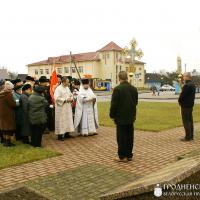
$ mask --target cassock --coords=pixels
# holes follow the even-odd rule
[[[94,97],[96,100],[96,97],[91,88],[85,89],[81,86],[77,97],[76,106],[74,123],[75,129],[77,129],[80,133],[81,135],[85,136],[95,134],[99,125],[98,123],[98,119],[97,102],[93,103],[95,102],[92,101]]]
[[[69,88],[68,87],[64,87],[61,83],[56,89],[54,94],[55,104],[55,134],[59,135],[64,134],[67,132],[72,132],[74,131],[73,118],[71,105],[70,101],[68,104],[67,100],[68,98],[72,98],[72,94]]]

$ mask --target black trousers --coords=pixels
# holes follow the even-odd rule
[[[118,151],[118,155],[120,159],[128,158],[132,158],[133,156],[133,152],[132,154],[133,149],[134,135],[134,128],[133,124],[125,125],[121,125],[117,124],[117,135]]]
[[[47,108],[46,110],[47,118],[47,122],[46,127],[47,127],[49,131],[54,131],[55,129],[55,109],[53,108]]]
[[[39,124],[35,125],[31,125],[31,129],[32,133],[31,138],[31,145],[35,147],[41,147],[42,137],[43,134],[45,129],[45,124]]]
[[[22,139],[21,130],[22,128],[20,124],[16,124],[16,128],[15,135],[16,140],[21,140]]]
[[[186,135],[185,138],[186,140],[190,140],[193,139],[194,129],[193,121],[193,117],[192,112],[193,112],[193,108],[181,108],[182,120]]]

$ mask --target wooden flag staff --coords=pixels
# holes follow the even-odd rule
[[[82,80],[81,82],[81,77],[78,69],[76,63],[74,59],[73,58],[71,50],[70,53],[70,62],[73,63],[79,78],[81,84]]]

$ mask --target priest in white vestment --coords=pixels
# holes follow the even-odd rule
[[[73,97],[71,92],[68,86],[69,84],[69,80],[66,78],[68,77],[63,77],[61,83],[56,89],[54,94],[55,106],[55,134],[58,135],[58,140],[64,140],[64,137],[71,132],[74,132],[73,116],[72,111],[71,102],[73,101]]]
[[[76,104],[75,115],[74,123],[75,129],[77,129],[83,137],[84,136],[93,135],[97,134],[97,129],[99,125],[98,122],[98,114],[97,107],[96,96],[93,92],[89,86],[89,80],[87,79],[83,79],[82,82],[77,98]]]

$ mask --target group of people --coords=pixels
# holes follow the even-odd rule
[[[6,146],[12,146],[11,137],[15,134],[16,140],[20,140],[24,143],[30,144],[35,147],[41,147],[42,136],[46,128],[50,131],[55,129],[55,133],[58,137],[58,140],[62,141],[76,133],[83,136],[93,135],[97,134],[98,122],[97,99],[90,86],[89,79],[75,80],[70,82],[68,77],[58,77],[59,82],[56,86],[53,97],[50,94],[49,80],[43,76],[36,82],[34,78],[27,76],[25,83],[18,79],[11,81],[0,80],[0,132],[1,142]],[[117,128],[118,161],[123,162],[132,161],[133,157],[134,129],[134,123],[136,119],[136,109],[138,102],[138,90],[128,82],[128,76],[125,71],[121,71],[118,76],[120,83],[113,91],[110,110],[110,118],[114,120]],[[181,108],[182,119],[185,130],[185,138],[181,139],[184,141],[189,141],[193,140],[194,134],[193,119],[192,115],[195,97],[195,86],[192,82],[192,78],[190,73],[184,73],[183,78],[184,84],[180,95],[178,101]]]
[[[43,134],[55,130],[55,134],[58,136],[58,140],[62,141],[69,137],[73,136],[74,133],[85,136],[97,134],[98,122],[98,117],[96,97],[90,87],[89,79],[83,79],[80,81],[76,79],[70,81],[68,77],[63,77],[58,74],[58,83],[55,88],[53,96],[50,93],[50,80],[43,76],[36,80],[33,77],[27,76],[25,81],[21,81],[20,79],[10,80],[0,80],[0,140],[3,145],[7,147],[16,146],[12,141],[14,135],[16,140],[21,141],[26,144],[30,144],[34,147],[42,147],[42,138]]]

